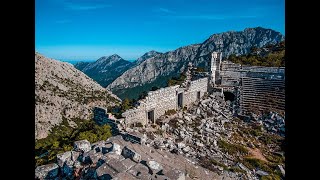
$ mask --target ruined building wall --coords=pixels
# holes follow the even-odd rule
[[[148,112],[153,110],[154,116],[154,120],[165,114],[165,112],[172,109],[177,110],[178,106],[178,93],[183,92],[183,106],[188,106],[194,102],[198,99],[198,92],[200,92],[200,98],[207,92],[208,84],[208,77],[198,79],[190,82],[189,86],[185,88],[179,88],[179,85],[164,88],[154,91],[149,92],[146,98],[139,101],[140,105],[133,109],[128,110],[122,114],[125,118],[125,122],[127,125],[140,122],[143,125],[153,122],[148,122]]]
[[[137,123],[141,123],[142,125],[146,125],[147,123],[147,119],[146,108],[145,104],[142,104],[136,108],[131,109],[126,111],[123,113],[122,114],[123,117],[125,117],[125,124],[129,125],[130,124]]]
[[[148,92],[148,94],[146,98],[139,101],[140,105],[138,107],[128,110],[121,115],[125,118],[125,122],[127,125],[135,123],[140,123],[144,125],[148,124],[148,114],[147,116],[148,111],[150,111],[154,110],[154,119],[156,119],[162,115],[165,114],[165,111],[172,109],[176,110],[177,106],[177,101],[176,90],[178,89],[179,85],[178,85],[170,87],[164,88],[154,91]]]
[[[187,91],[184,92],[184,102],[183,104],[187,106],[190,106],[193,102],[197,101],[197,93],[200,92],[200,98],[207,92],[208,88],[208,78],[206,77],[193,81],[191,81],[190,85]]]
[[[172,109],[176,110],[177,108],[177,99],[176,90],[178,89],[179,85],[160,89],[155,91],[149,92],[147,97],[145,98],[146,102],[146,111],[149,111],[154,110],[154,119],[156,119],[160,117],[161,115],[165,114],[165,111]]]

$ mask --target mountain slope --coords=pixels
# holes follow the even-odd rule
[[[75,125],[72,121],[73,118],[86,119],[90,119],[92,115],[92,108],[95,106],[103,106],[101,107],[111,106],[119,102],[119,98],[111,93],[80,71],[74,68],[71,64],[50,59],[45,57],[37,53],[35,55],[35,133],[36,139],[41,139],[47,137],[48,134],[52,127],[61,123],[63,119],[63,117],[67,119],[70,125]]]
[[[125,71],[134,65],[130,62],[123,59],[118,55],[114,54],[115,55],[100,57],[97,61],[89,63],[83,62],[78,63],[74,65],[75,67],[83,72],[97,82],[102,86],[105,87],[109,84],[119,76]]]
[[[150,51],[144,54],[140,57],[134,62],[136,64],[134,65],[138,65],[140,64],[147,59],[151,58],[152,57],[156,56],[160,54],[163,54],[161,53],[153,50],[151,51]]]
[[[284,36],[280,33],[273,30],[259,27],[254,28],[247,28],[242,31],[230,31],[218,34],[214,34],[202,43],[183,47],[176,49],[176,50],[163,53],[145,60],[138,65],[126,71],[109,85],[106,87],[116,94],[122,99],[126,97],[133,98],[137,98],[140,92],[150,90],[152,86],[157,86],[164,87],[167,79],[173,76],[176,76],[184,70],[187,66],[188,62],[192,62],[195,66],[208,67],[211,53],[213,51],[219,51],[223,52],[223,57],[225,57],[234,54],[238,55],[247,54],[252,46],[261,47],[267,44],[280,42],[280,41],[284,40]]]
[[[77,69],[81,71],[87,66],[91,63],[89,62],[78,62],[75,64],[74,65]]]

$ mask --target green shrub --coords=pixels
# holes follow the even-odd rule
[[[197,67],[195,70],[195,72],[205,72],[205,69],[202,67]]]
[[[281,180],[281,177],[279,175],[273,174],[271,174],[267,176],[263,176],[262,175],[261,180]]]
[[[176,113],[176,110],[172,109],[168,109],[170,110],[165,111],[165,115],[172,115]]]
[[[247,172],[237,167],[231,167],[230,166],[229,171],[234,172],[242,173],[244,174]]]
[[[91,143],[96,142],[98,140],[97,135],[93,133],[90,131],[86,131],[84,132],[80,132],[77,138],[75,139],[78,140],[85,140],[85,139],[89,141]]]
[[[285,66],[285,45],[284,41],[274,45],[267,45],[264,47],[270,50],[267,52],[262,53],[261,55],[256,52],[261,51],[263,51],[263,48],[252,47],[250,53],[246,55],[237,56],[233,54],[228,57],[228,60],[234,63],[236,63],[246,65],[261,66],[276,67]]]
[[[241,154],[248,154],[248,150],[244,147],[240,145],[231,144],[226,142],[227,141],[219,140],[217,144],[218,144],[218,145],[222,150],[222,151],[231,155],[234,155],[238,153],[239,152]]]
[[[247,167],[250,169],[254,169],[258,168],[271,174],[273,172],[272,170],[267,163],[268,162],[263,161],[259,159],[253,158],[244,158],[243,162],[242,163]]]
[[[78,127],[74,128],[70,127],[66,119],[63,117],[63,122],[58,126],[56,126],[52,129],[50,134],[44,139],[36,140],[35,147],[36,166],[42,165],[47,163],[54,162],[57,154],[68,151],[72,150],[74,141],[79,140],[87,139],[91,143],[102,140],[106,140],[108,138],[112,136],[111,126],[107,125],[98,126],[93,120],[87,120],[73,119],[77,126]],[[45,153],[49,154],[40,158],[38,157],[41,155]]]
[[[140,122],[139,122],[135,124],[135,127],[143,127],[142,123]]]

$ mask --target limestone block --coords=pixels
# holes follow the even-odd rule
[[[59,166],[57,164],[53,163],[50,164],[39,166],[35,169],[35,179],[52,179],[56,177],[57,177],[59,170]]]
[[[74,150],[80,152],[87,152],[91,150],[91,145],[89,141],[87,140],[82,140],[78,141],[75,141],[74,144]]]

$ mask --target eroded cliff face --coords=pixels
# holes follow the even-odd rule
[[[224,58],[232,54],[240,55],[249,53],[251,46],[261,47],[270,43],[276,43],[284,40],[284,36],[280,33],[273,30],[259,27],[256,28],[248,28],[242,31],[231,31],[212,35],[206,40],[203,43],[191,45],[179,48],[175,50],[153,56],[143,61],[136,66],[129,69],[111,83],[106,87],[109,89],[120,97],[124,97],[124,94],[130,91],[134,88],[136,92],[148,91],[153,86],[158,86],[163,87],[165,83],[160,80],[177,75],[183,71],[184,71],[187,66],[188,62],[192,62],[196,66],[208,67],[210,58],[210,53],[214,51],[221,51]],[[136,91],[138,87],[139,91]]]
[[[69,63],[62,62],[47,58],[36,52],[35,57],[35,135],[36,139],[39,139],[47,137],[49,132],[55,125],[59,125],[62,121],[62,118],[65,117],[70,125],[75,125],[72,121],[73,118],[90,119],[92,115],[92,110],[94,106],[103,106],[101,107],[111,106],[119,102],[121,100],[109,91],[102,87],[97,83],[80,71],[75,68]]]

